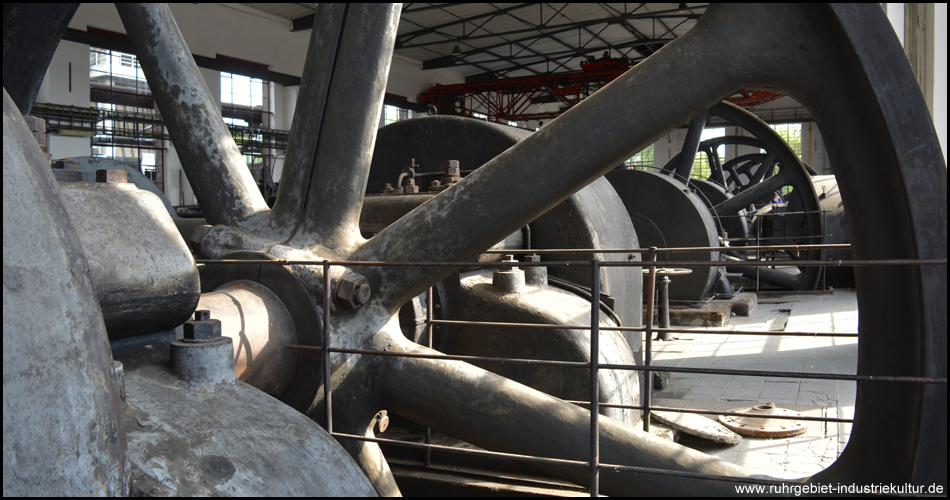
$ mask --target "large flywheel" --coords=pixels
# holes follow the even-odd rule
[[[662,172],[695,186],[704,196],[720,227],[726,230],[727,239],[734,248],[759,243],[767,245],[802,245],[822,243],[821,209],[808,169],[786,143],[762,120],[732,104],[720,103],[691,121],[683,149],[662,168]],[[808,290],[816,287],[822,269],[812,266],[795,268],[794,259],[819,260],[823,254],[817,250],[783,252],[791,260],[784,269],[742,267],[742,261],[758,260],[759,252],[744,253],[739,248],[728,254],[732,263],[731,270],[792,290]],[[752,136],[734,135],[714,138],[699,142],[699,137],[711,117],[718,117],[749,132]],[[704,155],[711,172],[707,179],[691,180],[696,157]],[[728,159],[720,156],[720,146],[741,146],[759,151],[737,155]],[[783,209],[772,212],[772,199],[778,195]]]
[[[334,302],[331,325],[324,346],[396,353],[436,354],[404,337],[395,316],[403,305],[456,271],[441,266],[365,266],[365,262],[462,262],[470,260],[613,169],[625,159],[737,91],[751,87],[777,88],[809,106],[829,140],[829,149],[848,214],[856,259],[946,259],[946,167],[927,111],[902,50],[878,5],[711,5],[695,28],[512,148],[367,240],[360,236],[358,222],[369,171],[373,140],[395,38],[399,7],[379,4],[319,5],[276,206],[269,211],[218,114],[167,8],[151,4],[118,4],[118,8],[197,197],[213,227],[200,242],[202,256],[214,259],[235,252],[257,252],[274,258],[349,263],[326,271],[317,263],[288,266],[317,304],[329,293],[324,280],[336,284]],[[321,383],[333,390],[333,432],[372,437],[375,414],[384,408],[487,449],[587,461],[590,456],[589,412],[467,363],[437,359],[335,354],[330,357],[331,375]],[[946,484],[946,385],[860,381],[851,440],[835,464],[805,482]],[[856,271],[860,311],[859,375],[946,377],[946,268],[939,267],[878,266]],[[750,472],[604,418],[600,422],[600,462],[746,478]],[[600,475],[600,492],[613,495],[735,494],[734,482],[618,471]],[[346,438],[342,442],[381,494],[399,492],[376,444]],[[722,212],[737,210],[786,185],[800,188],[787,167],[717,206]],[[588,470],[551,466],[552,473],[579,484],[589,484]],[[30,311],[9,309],[4,289],[4,319],[15,314],[42,314],[42,303]],[[324,419],[325,401],[314,401],[313,419]],[[873,176],[866,173],[871,164],[882,166]],[[32,185],[54,194],[46,182]]]

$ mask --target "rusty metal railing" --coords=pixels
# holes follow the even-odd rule
[[[336,438],[360,440],[424,450],[424,466],[430,467],[432,450],[462,455],[500,457],[527,462],[585,467],[590,470],[590,495],[599,496],[599,476],[601,471],[629,471],[671,476],[767,485],[785,485],[787,480],[725,477],[707,474],[599,463],[599,407],[641,410],[644,430],[649,430],[650,412],[654,410],[712,415],[747,416],[737,412],[665,407],[651,404],[653,372],[687,373],[742,376],[933,384],[947,384],[947,378],[866,375],[656,366],[652,364],[653,333],[723,334],[725,332],[652,327],[652,292],[656,284],[656,270],[658,266],[700,267],[725,265],[723,261],[656,261],[658,252],[675,253],[722,250],[722,247],[685,247],[680,248],[591,249],[542,249],[489,251],[484,253],[525,254],[648,254],[648,260],[608,261],[567,261],[519,262],[518,266],[591,266],[591,325],[562,325],[434,319],[433,314],[433,288],[428,290],[426,310],[427,342],[431,348],[434,327],[440,325],[478,325],[502,328],[511,327],[527,328],[589,330],[591,337],[590,362],[557,361],[478,356],[387,352],[373,350],[332,348],[330,305],[330,266],[364,267],[375,266],[408,267],[497,267],[497,263],[471,262],[405,262],[284,260],[198,259],[198,264],[318,265],[323,267],[323,346],[291,345],[290,350],[322,351],[324,367],[324,393],[327,431]],[[375,438],[333,431],[332,410],[331,366],[330,353],[406,357],[544,366],[587,368],[591,375],[591,398],[587,401],[567,401],[590,409],[590,459],[585,461],[570,460],[440,446],[431,443],[431,429],[426,429],[424,443]],[[640,327],[600,326],[600,267],[648,267],[646,324]],[[646,387],[641,392],[642,402],[639,406],[599,402],[598,374],[600,370],[630,370],[645,372]],[[600,330],[638,332],[643,333],[644,361],[643,366],[600,363],[597,350]],[[873,260],[795,260],[795,266],[900,266],[947,265],[947,259],[877,259]],[[857,333],[751,331],[727,331],[729,335],[837,337],[859,337]],[[782,251],[844,249],[849,245],[808,245],[741,246],[742,251],[771,250]],[[853,418],[813,417],[801,415],[770,415],[770,418],[842,423],[853,423]],[[775,266],[775,261],[748,261],[743,266]]]

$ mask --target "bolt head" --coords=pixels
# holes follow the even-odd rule
[[[449,160],[444,163],[445,173],[449,175],[456,176],[460,175],[460,164],[458,160]]]
[[[221,337],[222,330],[220,321],[215,319],[196,321],[192,320],[184,323],[183,328],[183,336],[184,340],[198,342],[215,340]]]
[[[369,301],[371,294],[371,289],[368,280],[361,275],[351,272],[347,272],[339,281],[337,285],[336,297],[338,301],[344,308],[351,309],[355,309],[365,304]]]

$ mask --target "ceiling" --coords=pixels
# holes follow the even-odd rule
[[[579,71],[579,63],[589,57],[628,58],[633,65],[692,28],[708,4],[660,3],[653,4],[635,3],[467,3],[453,4],[407,3],[403,5],[396,43],[395,53],[422,62],[424,69],[453,68],[466,76],[468,81]],[[315,4],[248,3],[243,6],[291,21],[295,30],[308,30],[314,25]]]

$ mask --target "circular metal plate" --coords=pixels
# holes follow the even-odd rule
[[[768,404],[730,410],[734,412],[747,414],[750,416],[740,416],[720,415],[719,419],[722,424],[739,434],[756,437],[788,437],[800,435],[806,432],[809,422],[786,419],[769,418],[774,415],[791,416],[801,416],[801,413],[786,409],[775,407],[773,403]]]
[[[737,444],[741,441],[742,437],[734,432],[713,420],[696,414],[673,412],[655,411],[651,411],[651,416],[660,422],[688,434],[722,444],[733,445]]]

